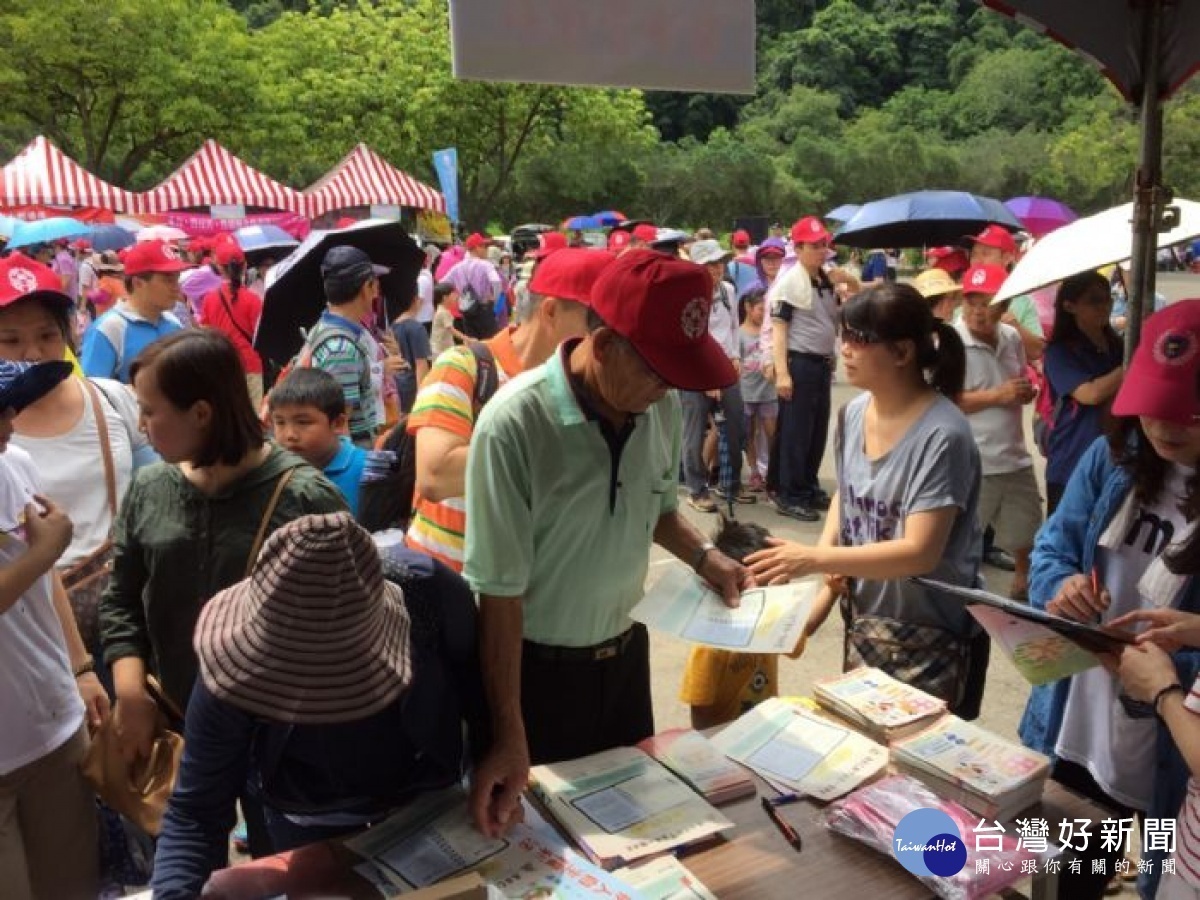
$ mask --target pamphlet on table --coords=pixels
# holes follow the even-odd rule
[[[756,790],[753,778],[745,769],[729,759],[704,735],[692,729],[672,729],[646,739],[637,745],[682,778],[712,804],[718,805],[755,794]]]
[[[775,784],[819,800],[831,800],[846,793],[883,770],[888,762],[888,750],[874,741],[792,702],[778,698],[772,698],[760,704],[718,733],[712,740],[719,750]]]
[[[529,787],[549,814],[565,829],[591,859],[608,870],[654,854],[714,838],[733,824],[679,777],[637,747],[620,747],[579,759],[532,767]]]
[[[877,668],[863,666],[841,675],[820,679],[814,682],[814,697],[821,706],[847,721],[856,728],[879,742],[887,743],[920,731],[948,710],[945,701],[900,681]]]
[[[690,642],[737,652],[792,654],[800,642],[813,602],[821,583],[817,578],[808,578],[780,586],[751,588],[742,594],[740,607],[733,609],[727,607],[720,596],[703,580],[680,565],[670,565],[630,613],[631,618],[653,629]]]
[[[656,858],[646,863],[615,870],[612,874],[636,889],[644,900],[718,900],[675,856],[666,855]]]

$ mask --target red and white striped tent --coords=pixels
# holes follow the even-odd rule
[[[52,206],[101,208],[121,212],[133,211],[136,205],[136,196],[104,181],[83,168],[44,136],[38,136],[4,167],[0,205],[7,208],[45,205]]]
[[[393,205],[446,212],[445,200],[442,194],[394,167],[363,143],[359,143],[332,169],[303,192],[310,202],[310,214],[315,218],[335,210],[374,205]]]
[[[213,139],[208,139],[192,156],[158,185],[140,196],[140,212],[153,214],[196,207],[216,205],[239,205],[261,207],[308,215],[308,202],[303,194],[278,182],[244,162]]]

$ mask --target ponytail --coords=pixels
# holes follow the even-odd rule
[[[237,301],[244,282],[246,266],[244,261],[233,260],[222,267],[228,280],[230,292],[230,303],[234,305]]]
[[[935,325],[936,347],[930,341],[928,362],[925,358],[920,359],[923,368],[931,370],[930,385],[943,396],[956,401],[962,392],[965,381],[966,369],[966,359],[965,348],[960,336],[954,327],[945,322],[937,321]],[[919,356],[926,356],[919,351]]]

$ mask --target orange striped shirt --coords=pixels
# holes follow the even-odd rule
[[[408,419],[408,433],[415,435],[424,427],[438,428],[469,441],[478,411],[473,407],[477,369],[476,356],[467,347],[459,346],[447,350],[439,356],[421,386]],[[458,572],[462,572],[465,536],[465,498],[457,497],[438,502],[424,499],[418,491],[414,496],[414,513],[404,541],[409,547],[435,557]],[[502,331],[485,343],[492,353],[500,384],[520,373],[524,367],[512,343],[513,326]]]

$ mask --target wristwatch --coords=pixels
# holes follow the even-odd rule
[[[716,549],[716,545],[710,541],[705,541],[697,550],[692,561],[692,567],[695,573],[699,574],[709,552]]]
[[[73,675],[76,679],[85,674],[95,672],[95,664],[94,659],[90,654],[73,670]]]

